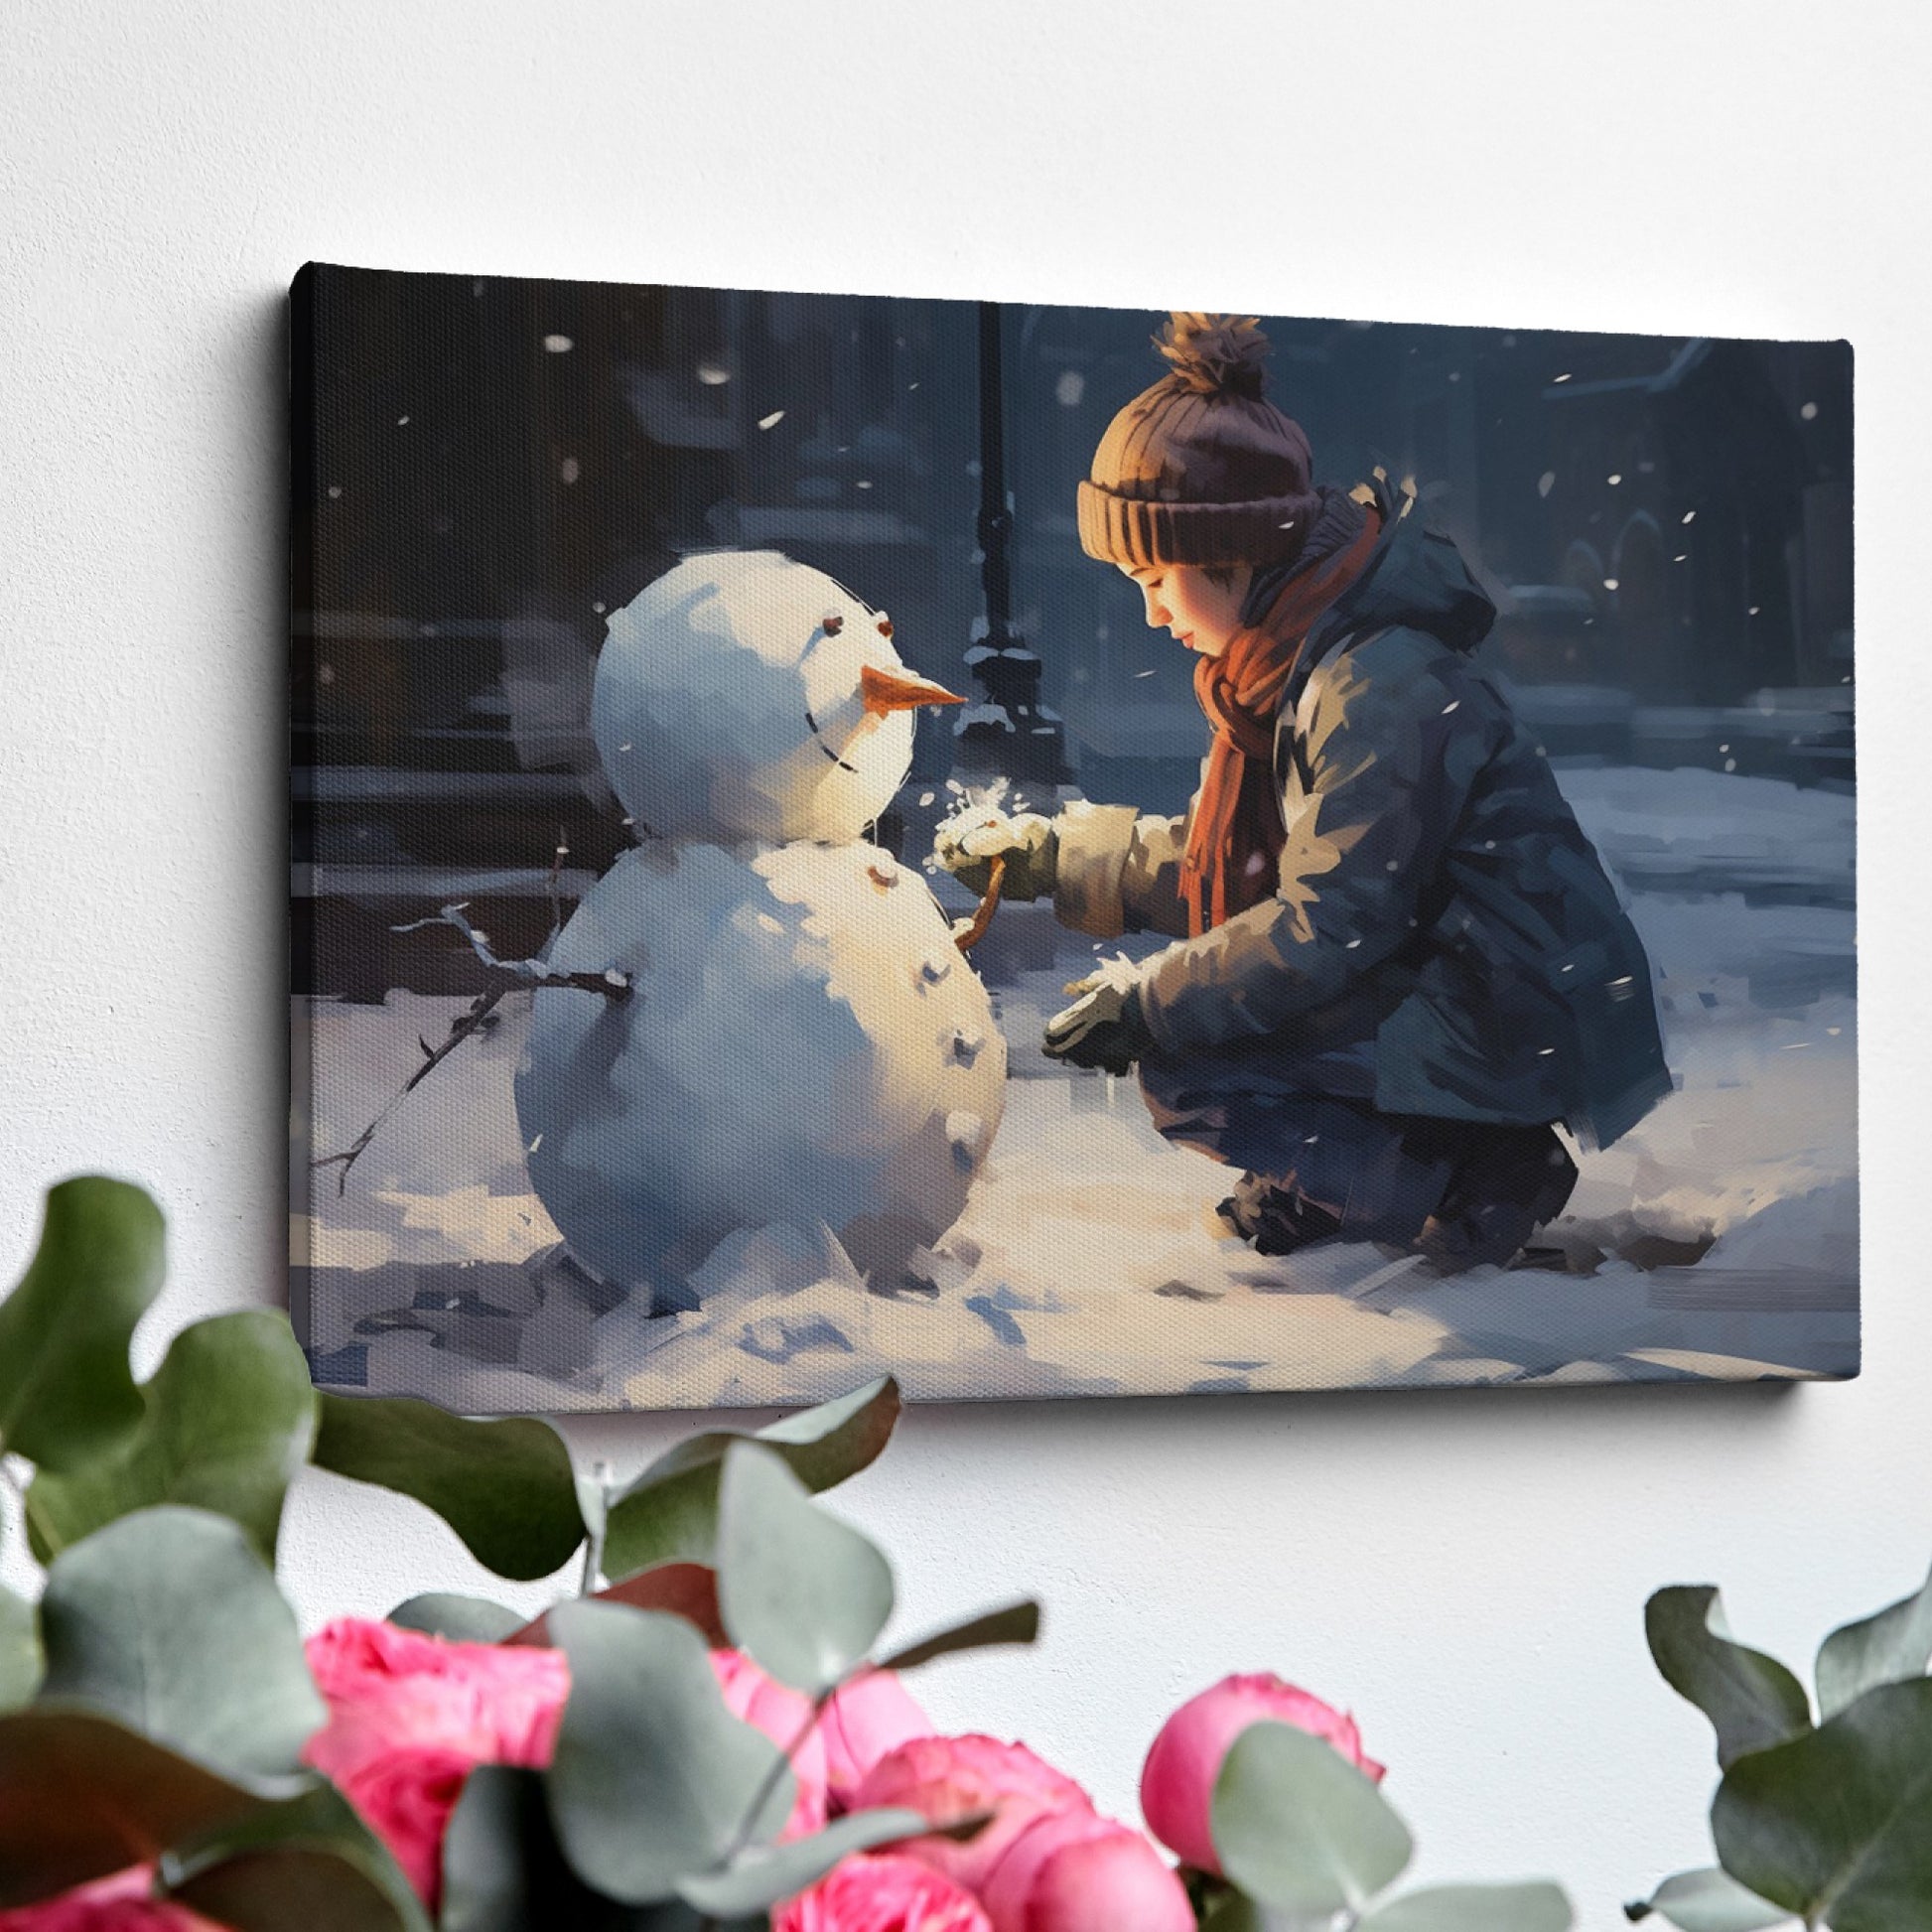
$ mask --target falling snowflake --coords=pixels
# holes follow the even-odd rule
[[[1547,498],[1554,487],[1557,478],[1555,471],[1546,471],[1538,480],[1537,490],[1540,497]]]
[[[542,345],[547,352],[559,354],[569,352],[574,346],[573,339],[566,335],[555,333],[544,336]]]
[[[564,484],[573,484],[578,481],[581,474],[581,466],[578,459],[573,456],[562,460],[559,467],[559,478]]]
[[[730,381],[730,370],[717,362],[703,362],[698,365],[696,373],[699,382],[707,386],[720,386]]]
[[[777,409],[759,419],[758,426],[760,431],[768,431],[782,421],[786,412],[782,409]]]

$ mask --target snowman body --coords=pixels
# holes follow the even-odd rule
[[[913,680],[890,646],[890,625],[828,578],[769,553],[722,553],[680,564],[613,618],[594,692],[593,723],[606,768],[628,813],[655,834],[621,857],[579,905],[554,946],[550,963],[569,974],[622,975],[629,996],[612,1001],[571,988],[540,989],[515,1096],[531,1181],[578,1261],[606,1280],[675,1303],[686,1280],[729,1233],[775,1224],[832,1232],[870,1279],[895,1280],[958,1218],[1001,1116],[1007,1058],[986,992],[954,944],[947,918],[920,877],[860,836],[897,788],[910,758]]]

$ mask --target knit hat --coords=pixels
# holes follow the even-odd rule
[[[1172,366],[1166,375],[1116,414],[1077,492],[1081,546],[1094,558],[1121,565],[1255,566],[1291,561],[1300,550],[1318,509],[1310,446],[1301,427],[1264,398],[1263,359],[1271,350],[1256,319],[1175,311],[1154,343]]]

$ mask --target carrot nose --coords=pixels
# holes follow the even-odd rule
[[[886,671],[867,663],[861,670],[861,691],[865,712],[877,716],[926,706],[945,706],[965,703],[964,698],[936,683],[907,673]]]

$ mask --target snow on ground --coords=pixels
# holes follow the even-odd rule
[[[823,1230],[769,1230],[730,1241],[705,1267],[697,1312],[649,1318],[574,1269],[524,1175],[509,1092],[528,1000],[506,1001],[496,1028],[451,1056],[385,1126],[339,1195],[327,1170],[292,1236],[295,1286],[324,1381],[430,1397],[473,1412],[802,1403],[891,1368],[914,1398],[1847,1374],[1857,1369],[1856,998],[1852,798],[1756,777],[1615,768],[1564,772],[1565,788],[1625,889],[1655,964],[1675,1093],[1615,1148],[1587,1156],[1572,1207],[1545,1237],[1569,1263],[1444,1278],[1368,1246],[1328,1244],[1283,1260],[1262,1259],[1212,1221],[1231,1173],[1155,1136],[1133,1082],[1063,1071],[1037,1054],[1038,1027],[1094,953],[1040,907],[1004,906],[975,962],[987,973],[1014,1055],[1007,1117],[967,1211],[913,1283],[891,1296],[868,1291]],[[313,1067],[317,1152],[347,1147],[465,1003],[397,993],[380,1008],[325,1003],[295,1017]],[[311,1152],[298,1080],[297,1171]]]

